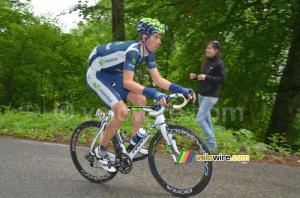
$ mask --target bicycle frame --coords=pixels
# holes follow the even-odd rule
[[[126,150],[123,150],[124,153],[128,154],[130,158],[133,159],[138,152],[142,147],[148,140],[150,137],[151,131],[159,127],[166,141],[169,146],[171,153],[172,157],[173,156],[174,162],[176,162],[176,158],[173,154],[172,151],[171,141],[172,139],[172,134],[167,134],[167,125],[165,121],[165,118],[163,114],[161,114],[157,116],[155,121],[153,125],[147,130],[146,136],[142,138],[132,150],[128,153],[127,152]],[[120,133],[117,134],[120,135]],[[176,146],[175,144],[174,146]]]
[[[163,113],[165,109],[164,107],[159,107],[160,111],[156,111],[153,107],[147,106],[141,106],[133,107],[129,106],[127,107],[129,111],[136,110],[142,110],[148,112],[152,115],[156,116],[156,118],[154,124],[147,130],[146,135],[146,136],[141,139],[130,152],[127,152],[126,147],[125,149],[125,144],[122,140],[121,133],[120,135],[120,130],[117,131],[116,135],[120,145],[123,153],[127,154],[130,157],[131,161],[146,142],[147,142],[150,137],[151,131],[159,127],[163,136],[167,143],[169,148],[170,153],[174,161],[175,164],[176,162],[176,157],[173,152],[173,149],[179,156],[179,152],[177,147],[176,142],[173,138],[172,133],[168,133],[167,130],[167,124],[165,121],[165,117]],[[97,138],[101,138],[99,136],[103,133],[109,118],[114,116],[114,113],[110,109],[101,120],[102,121],[98,131],[95,136],[90,148],[90,153],[93,154],[93,149],[95,145]],[[173,108],[177,108],[177,109],[181,108],[186,105],[187,101],[186,100],[182,94],[174,94],[170,95],[170,99],[176,98],[180,96],[184,98],[184,102],[180,105],[173,105]]]

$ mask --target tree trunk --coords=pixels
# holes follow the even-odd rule
[[[288,57],[280,82],[277,93],[276,99],[271,118],[265,141],[266,143],[270,143],[270,140],[267,138],[272,136],[272,134],[278,133],[282,136],[289,139],[292,144],[296,141],[295,137],[291,133],[296,116],[299,111],[300,107],[300,13],[297,13],[294,21],[293,28],[293,38],[291,46],[289,50]],[[300,5],[297,6],[300,8]]]
[[[116,41],[124,41],[125,39],[125,28],[124,9],[124,0],[112,0],[112,28],[113,40]]]

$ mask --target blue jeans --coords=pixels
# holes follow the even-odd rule
[[[197,116],[196,118],[198,123],[202,129],[204,136],[206,140],[206,144],[210,151],[217,148],[217,144],[215,139],[215,135],[213,129],[211,115],[211,110],[216,103],[218,99],[219,98],[205,97],[198,95],[199,108],[198,111]]]

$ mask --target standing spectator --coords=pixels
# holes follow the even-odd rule
[[[220,85],[224,83],[226,76],[225,65],[223,61],[219,57],[221,50],[221,44],[217,41],[209,41],[206,45],[205,53],[206,53],[205,59],[201,67],[201,74],[190,73],[190,79],[196,80],[200,82],[198,88],[199,94],[198,99],[199,103],[199,107],[196,119],[203,131],[206,141],[206,145],[208,146],[209,150],[213,150],[217,148],[217,144],[215,139],[215,135],[212,124],[211,114],[211,110],[217,102],[219,98],[220,89]]]

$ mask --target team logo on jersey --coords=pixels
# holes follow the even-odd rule
[[[96,83],[93,83],[93,88],[98,90],[105,98],[108,102],[112,103],[112,99],[107,95],[103,89],[101,89],[101,85]]]
[[[108,50],[110,49],[111,44],[110,42],[108,45],[107,43],[106,50]]]
[[[147,63],[151,66],[156,66],[156,62],[154,61],[152,62]]]
[[[100,66],[102,66],[106,63],[110,63],[111,62],[116,61],[119,59],[117,58],[110,58],[112,59],[108,59],[104,60],[102,58],[99,62]]]
[[[105,63],[103,59],[102,58],[99,62],[100,66],[103,66],[104,64]]]
[[[119,45],[125,43],[123,41],[122,41],[115,42],[115,45]]]
[[[130,63],[127,65],[134,68],[136,66]]]
[[[117,59],[119,58],[110,58],[112,59],[108,59],[103,62],[108,63],[115,61],[119,60]]]
[[[100,89],[101,85],[97,84],[98,83],[93,83],[93,87],[96,89]]]
[[[100,93],[104,96],[107,101],[111,103],[113,102],[111,98],[105,93],[103,89],[99,89]]]

